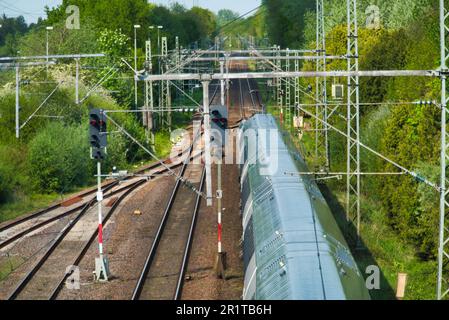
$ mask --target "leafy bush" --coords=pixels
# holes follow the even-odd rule
[[[0,159],[0,203],[4,203],[11,199],[14,187],[14,169],[12,165],[2,159]],[[3,152],[3,150],[0,150],[0,152],[4,153]]]
[[[29,145],[29,153],[28,158],[30,170],[30,174],[33,178],[37,189],[42,192],[62,192],[67,191],[76,186],[82,186],[87,182],[89,175],[89,150],[87,134],[87,127],[71,126],[65,126],[60,123],[51,123],[46,128],[39,132]]]
[[[4,203],[15,200],[15,198],[19,195],[29,191],[30,189],[26,172],[26,149],[21,144],[17,144],[13,146],[0,145],[0,203]]]

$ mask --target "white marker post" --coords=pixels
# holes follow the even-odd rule
[[[217,209],[218,213],[217,226],[218,250],[216,259],[215,264],[215,270],[217,278],[225,279],[226,259],[226,252],[223,252],[222,247],[222,198],[223,194],[222,189],[222,162],[220,158],[217,162]]]
[[[220,81],[221,85],[221,105],[225,105],[225,80],[223,79]],[[226,63],[222,60],[221,62],[220,60],[220,71],[223,76],[224,74],[224,63]]]
[[[109,277],[109,264],[107,259],[104,255],[103,250],[103,224],[102,209],[103,193],[101,187],[101,163],[99,160],[97,163],[97,180],[98,188],[97,192],[98,212],[98,232],[99,254],[99,258],[95,258],[95,281],[107,282]]]
[[[16,88],[15,107],[15,116],[16,124],[15,128],[16,134],[16,138],[18,139],[20,135],[20,76],[19,74],[20,70],[19,66],[16,66]]]
[[[209,81],[202,81],[203,89],[204,125],[205,152],[206,179],[206,186],[207,206],[212,206],[212,190],[211,167],[211,132],[210,119],[209,96]]]

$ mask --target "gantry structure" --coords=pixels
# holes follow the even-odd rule
[[[441,15],[440,19],[441,39],[441,67],[436,70],[387,70],[367,71],[359,70],[359,57],[357,11],[357,0],[347,0],[347,51],[345,56],[328,56],[326,50],[325,9],[324,0],[317,0],[316,9],[317,15],[316,50],[296,50],[282,49],[278,46],[260,49],[256,48],[253,40],[247,41],[247,48],[234,51],[218,50],[217,40],[213,49],[207,50],[197,50],[185,55],[184,65],[202,61],[218,62],[222,65],[229,65],[229,61],[256,61],[259,67],[264,68],[263,72],[213,72],[167,73],[156,75],[142,74],[135,77],[142,81],[199,81],[204,85],[216,80],[223,82],[238,79],[260,79],[271,80],[275,89],[276,102],[283,120],[292,118],[288,110],[300,111],[314,120],[315,150],[315,157],[318,163],[313,174],[322,175],[331,175],[331,160],[329,156],[329,131],[333,130],[345,137],[347,142],[347,159],[346,172],[340,174],[346,174],[346,209],[348,222],[356,226],[358,240],[361,235],[361,177],[365,175],[399,174],[408,175],[427,185],[440,193],[440,212],[437,298],[442,299],[448,295],[448,282],[447,263],[449,259],[449,241],[447,229],[447,215],[449,204],[447,185],[446,163],[449,157],[446,126],[448,95],[446,83],[448,51],[445,41],[449,28],[448,22],[447,0],[440,0]],[[441,107],[442,111],[441,171],[441,183],[437,184],[379,153],[360,141],[360,77],[427,77],[440,78],[442,83]],[[346,109],[346,132],[332,126],[329,118],[337,113],[335,109],[330,110],[328,99],[328,78],[347,78]],[[361,149],[364,149],[396,167],[400,171],[395,173],[370,173],[361,171],[360,156]],[[300,86],[300,78],[315,78],[315,111],[312,112],[300,103],[302,96],[311,96],[310,92]],[[345,59],[347,63],[347,71],[327,71],[327,62],[333,59]],[[315,61],[316,71],[300,71],[301,61]],[[201,109],[204,113],[206,101]],[[292,89],[294,98],[292,104]]]
[[[242,50],[224,50],[224,40],[216,37],[212,47],[206,50],[192,50],[179,48],[179,39],[175,37],[175,50],[169,51],[167,37],[162,38],[161,51],[158,55],[158,71],[154,67],[150,41],[146,42],[145,70],[134,70],[134,79],[145,83],[145,94],[144,105],[135,112],[141,112],[144,125],[148,128],[148,140],[154,142],[154,132],[156,127],[172,130],[172,111],[183,110],[185,106],[173,106],[172,101],[173,92],[178,92],[188,97],[203,114],[205,122],[206,166],[206,197],[208,206],[212,201],[211,168],[207,135],[210,135],[209,116],[209,86],[214,81],[219,81],[222,94],[221,103],[224,103],[225,85],[229,90],[229,81],[239,79],[260,79],[273,81],[277,106],[280,110],[282,119],[292,119],[291,109],[296,115],[300,112],[314,119],[315,157],[317,166],[311,174],[320,175],[331,175],[332,163],[329,154],[329,131],[334,131],[346,138],[347,144],[346,174],[346,204],[347,220],[356,226],[358,240],[361,235],[361,176],[373,174],[384,174],[363,172],[360,163],[360,150],[364,149],[396,167],[401,174],[410,176],[425,184],[439,193],[439,238],[437,292],[438,299],[445,299],[449,293],[449,241],[448,222],[449,198],[447,165],[449,160],[449,150],[447,122],[449,95],[447,88],[449,49],[446,42],[449,31],[449,0],[439,0],[440,12],[440,31],[441,65],[437,70],[375,70],[367,71],[359,70],[359,57],[357,11],[357,0],[346,0],[347,8],[347,51],[345,56],[329,56],[326,51],[325,0],[316,0],[316,48],[312,50],[292,50],[279,47],[257,48],[255,38],[250,38]],[[441,80],[441,102],[433,104],[441,109],[441,179],[439,185],[383,155],[360,141],[360,77],[420,77],[437,78]],[[71,55],[64,56],[20,57],[0,58],[0,69],[11,68],[16,69],[16,134],[19,139],[20,130],[36,113],[21,124],[20,117],[20,68],[30,66],[51,64],[58,59],[76,59],[76,103],[81,103],[103,82],[110,78],[115,72],[113,67],[87,94],[84,98],[80,99],[78,85],[80,60],[89,57],[96,57],[102,55]],[[346,121],[347,127],[345,131],[332,126],[330,117],[337,114],[328,101],[329,78],[347,78]],[[233,61],[256,61],[258,67],[264,69],[253,72],[230,72],[229,64]],[[185,88],[185,82],[203,87],[203,103],[196,102]],[[342,59],[347,61],[347,70],[327,70],[327,63],[334,59]],[[314,94],[299,84],[302,78],[316,79]],[[302,61],[313,61],[316,67],[315,71],[301,71]],[[314,112],[301,103],[301,97],[311,98],[314,102]],[[159,94],[157,103],[154,92],[157,84]]]

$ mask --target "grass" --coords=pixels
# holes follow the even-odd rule
[[[8,277],[8,275],[12,272],[23,263],[23,259],[19,257],[15,256],[9,256],[9,257],[0,263],[0,281],[1,281]]]
[[[378,204],[372,202],[369,198],[362,197],[362,208],[364,216],[361,227],[361,233],[365,244],[370,253],[374,256],[386,279],[392,288],[396,288],[397,284],[397,277],[398,273],[406,273],[408,277],[405,296],[407,300],[435,299],[436,291],[436,274],[437,266],[436,261],[422,261],[416,254],[416,249],[405,240],[401,238],[384,222],[385,213],[380,209]],[[363,264],[367,262],[362,255],[360,263]],[[379,295],[375,292],[375,296]]]
[[[435,299],[436,289],[436,261],[423,261],[416,254],[416,249],[404,239],[398,236],[396,232],[387,225],[385,221],[385,214],[377,203],[373,202],[370,198],[363,196],[361,200],[362,207],[361,210],[363,214],[361,226],[362,244],[362,249],[360,250],[353,248],[353,254],[362,273],[365,271],[367,266],[374,265],[378,266],[381,271],[381,283],[380,290],[371,290],[370,293],[373,299],[378,299],[382,300],[391,299],[395,299],[395,292],[397,284],[398,273],[406,273],[408,276],[404,300],[412,300]],[[344,207],[345,197],[345,193],[341,191],[334,191],[330,190],[324,193],[341,229],[343,230],[346,238],[351,239],[350,234],[353,234],[353,229],[348,228],[346,223]]]
[[[48,194],[33,194],[29,196],[22,196],[20,199],[0,205],[0,223],[16,218],[21,215],[35,211],[49,206],[53,203],[57,201],[61,200],[61,197],[65,199],[78,192],[84,188],[78,188],[78,189],[70,193],[62,195],[56,193]]]

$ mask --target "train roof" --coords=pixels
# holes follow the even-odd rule
[[[316,300],[331,299],[346,299],[351,294],[345,284],[352,281],[341,281],[350,276],[358,283],[351,289],[357,297],[356,291],[360,291],[360,297],[368,293],[360,286],[360,276],[357,266],[337,225],[324,199],[315,182],[308,176],[298,174],[292,175],[285,173],[297,173],[298,169],[302,171],[308,171],[305,163],[297,154],[293,155],[284,142],[283,135],[279,129],[273,116],[266,114],[258,114],[249,119],[241,126],[244,132],[250,129],[271,131],[272,143],[258,143],[258,157],[265,161],[275,162],[265,177],[271,186],[274,204],[271,206],[277,210],[277,222],[285,244],[284,253],[286,261],[286,272],[289,278],[290,288],[290,298],[299,300],[308,299]],[[269,234],[258,234],[259,239],[270,238]],[[259,219],[254,219],[254,223],[265,223],[263,217]],[[261,287],[260,295],[270,294]],[[256,259],[264,260],[260,252],[256,255]],[[262,276],[271,276],[261,271]],[[256,225],[255,229],[264,230],[262,225],[259,229]],[[258,135],[265,134],[259,131]]]

